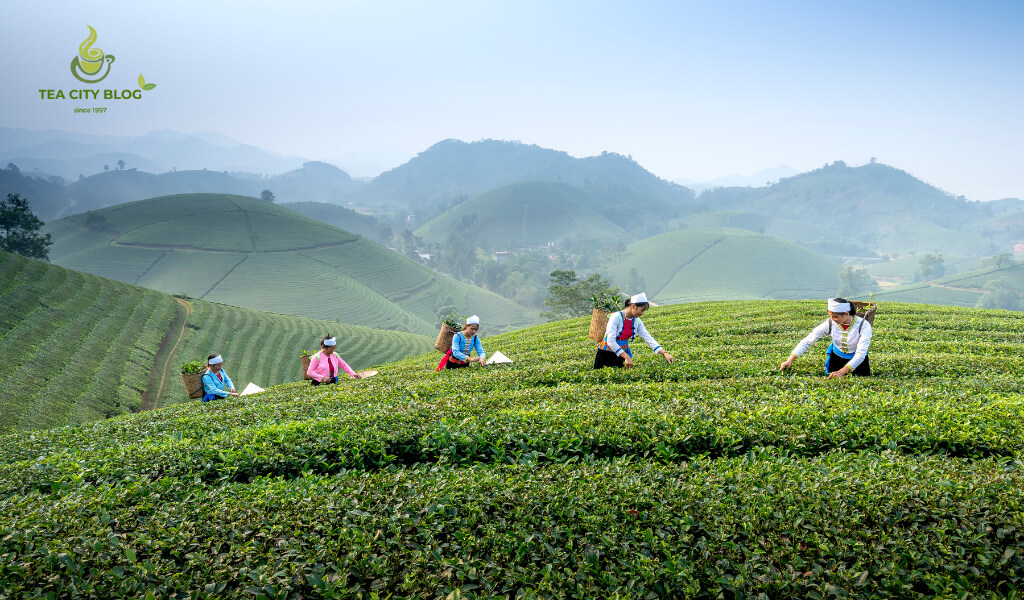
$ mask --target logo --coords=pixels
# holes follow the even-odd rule
[[[87,25],[90,33],[86,40],[79,45],[79,54],[71,62],[71,71],[74,77],[85,83],[97,83],[106,78],[115,59],[114,55],[106,54],[101,49],[92,47],[97,39],[97,34],[94,28]]]
[[[96,30],[88,24],[89,36],[79,45],[78,54],[71,60],[70,67],[71,74],[79,81],[89,84],[96,84],[106,79],[110,73],[115,57],[94,46],[98,38]],[[152,90],[158,86],[146,80],[140,72],[137,81],[138,89],[117,88],[111,89],[84,88],[67,90],[52,88],[38,89],[41,100],[52,101],[71,100],[75,101],[124,100],[128,101],[141,100],[144,93]],[[73,106],[74,113],[87,113],[98,114],[107,112],[108,106]]]

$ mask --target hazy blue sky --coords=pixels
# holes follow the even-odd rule
[[[875,157],[955,194],[983,200],[1024,195],[1024,2],[862,0],[858,2],[709,0],[700,2],[512,1],[304,1],[42,2],[4,3],[0,51],[7,60],[2,73],[3,126],[133,135],[157,129],[217,132],[276,153],[334,161],[360,175],[360,162],[391,168],[442,139],[514,139],[583,156],[609,151],[628,154],[659,177],[702,180],[786,164],[803,171],[840,159],[854,166]],[[40,101],[38,88],[90,88],[71,77],[68,66],[88,32],[87,24],[98,30],[97,47],[117,56],[108,79],[91,87],[136,89],[139,72],[158,87],[139,101],[105,101],[106,115],[73,114],[74,102]]]

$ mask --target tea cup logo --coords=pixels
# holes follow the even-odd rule
[[[115,59],[114,55],[106,54],[100,49],[91,47],[97,39],[97,34],[94,28],[88,26],[90,33],[87,39],[79,45],[79,54],[71,62],[71,73],[79,80],[86,83],[96,83],[104,79],[110,73],[110,66]]]

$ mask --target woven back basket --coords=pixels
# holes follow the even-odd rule
[[[311,356],[301,356],[302,368],[302,373],[303,379],[308,380],[313,378],[307,374],[308,372],[309,366],[311,362]]]
[[[459,331],[443,323],[440,330],[435,343],[435,347],[438,351],[447,353],[446,352],[451,348],[453,336]]]
[[[595,308],[592,313],[592,317],[588,337],[593,340],[598,342],[603,341],[609,316],[613,311],[604,311]]]
[[[873,326],[873,320],[878,306],[876,302],[851,301],[851,303],[855,308],[857,316],[864,318],[867,322]]]
[[[190,373],[181,373],[183,383],[189,398],[193,399],[197,399],[203,396],[202,374]]]

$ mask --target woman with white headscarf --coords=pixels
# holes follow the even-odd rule
[[[329,334],[321,340],[321,349],[311,357],[307,374],[311,379],[311,385],[338,383],[338,373],[342,370],[347,373],[350,378],[357,379],[361,378],[360,374],[355,373],[343,359],[335,353],[337,340]]]
[[[831,344],[827,347],[825,368],[829,378],[839,378],[849,374],[861,376],[870,376],[870,368],[868,354],[872,337],[872,326],[866,319],[857,316],[855,306],[844,298],[833,298],[828,300],[827,306],[828,318],[809,333],[796,347],[787,360],[780,365],[780,370],[786,370],[817,341],[825,336],[830,337]]]
[[[629,344],[638,335],[650,346],[653,351],[662,355],[668,363],[673,363],[674,359],[648,332],[639,317],[650,307],[646,293],[642,292],[627,299],[623,310],[610,315],[603,340],[598,348],[594,363],[594,370],[606,367],[624,367],[628,369],[633,366],[632,353]]]
[[[207,370],[202,374],[202,383],[204,390],[204,395],[201,402],[207,402],[215,399],[238,395],[230,378],[223,369],[223,358],[218,354],[212,354],[208,356]]]
[[[454,334],[451,347],[444,357],[436,370],[464,368],[475,362],[481,365],[485,364],[486,356],[481,342],[477,334],[480,326],[480,318],[476,315],[468,317],[463,331]],[[477,356],[473,357],[468,355],[475,350]]]

